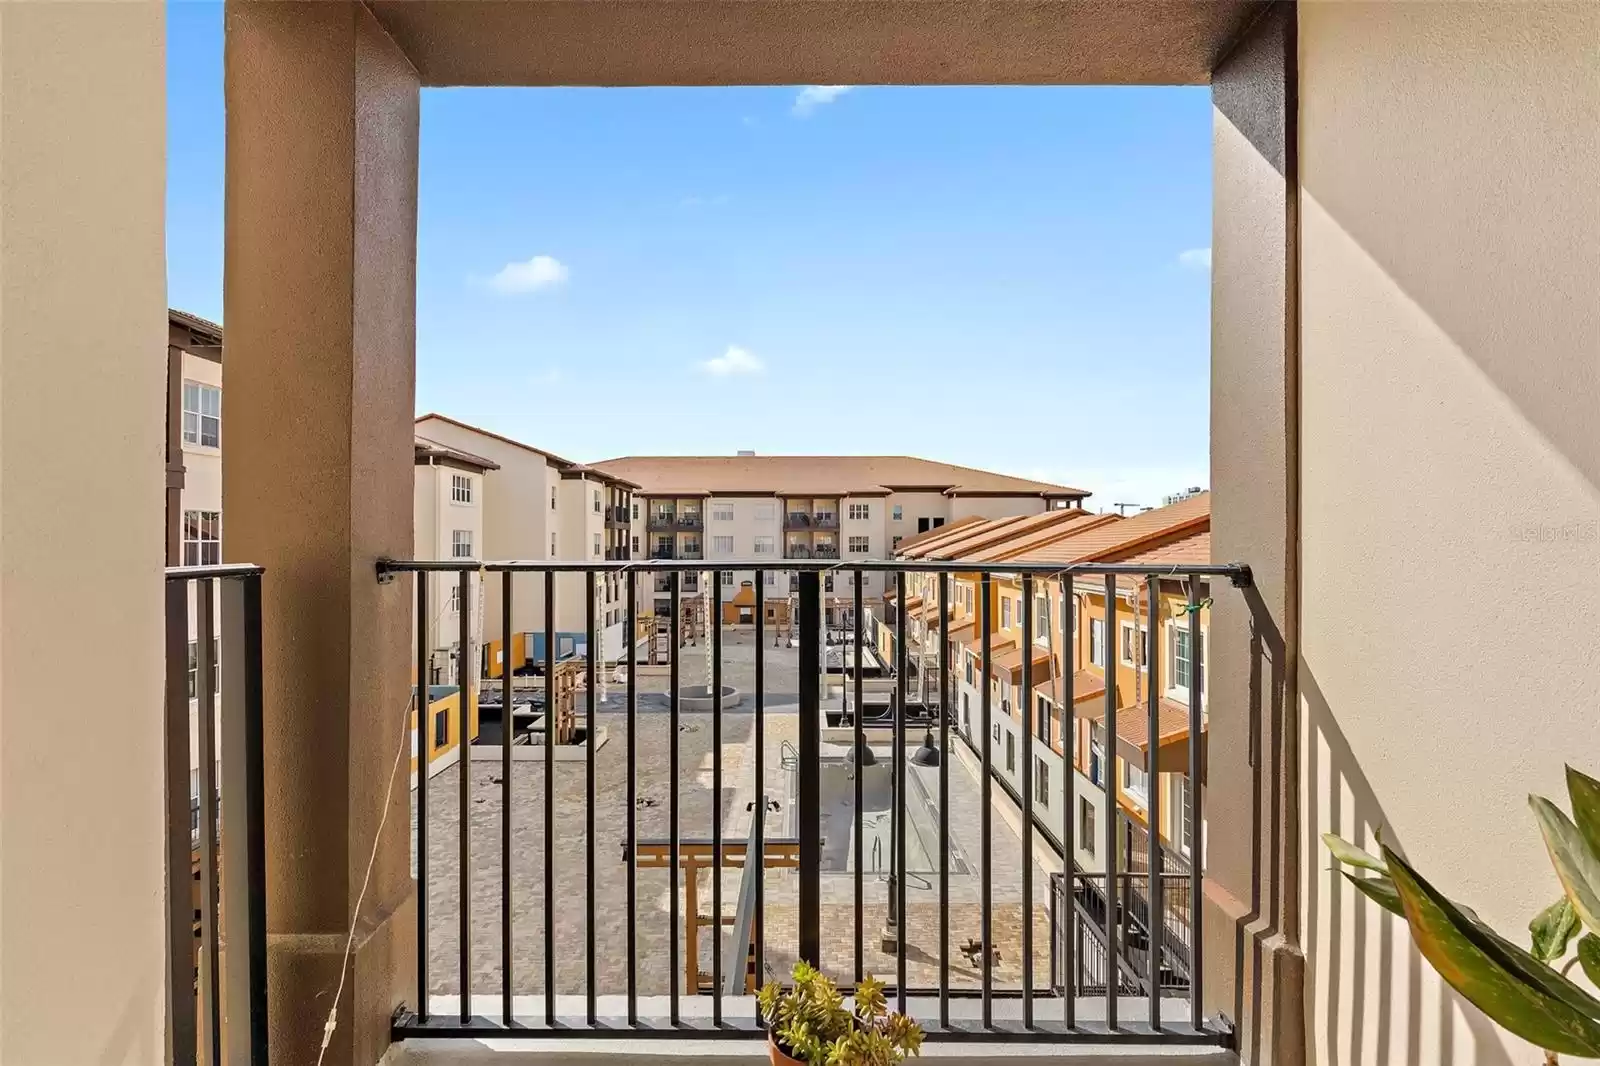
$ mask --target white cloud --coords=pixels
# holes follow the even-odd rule
[[[559,286],[565,283],[570,275],[568,267],[555,258],[545,255],[536,255],[528,260],[509,263],[489,279],[489,286],[496,291],[505,294],[528,293]]]
[[[1185,250],[1179,254],[1178,261],[1181,266],[1196,270],[1210,271],[1212,266],[1212,251],[1210,247]]]
[[[723,355],[701,362],[698,366],[703,372],[720,377],[761,373],[765,368],[763,362],[747,349],[737,346],[729,346]]]
[[[808,116],[819,107],[832,102],[855,87],[848,85],[812,85],[801,88],[793,104],[792,113],[800,118]]]

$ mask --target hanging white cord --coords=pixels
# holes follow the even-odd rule
[[[425,680],[419,677],[405,705],[406,713],[401,716],[402,728],[399,744],[389,778],[362,885],[353,909],[340,969],[340,977],[326,1021],[316,1063],[321,1066],[336,1030],[338,1008],[349,969],[356,928],[375,864],[376,857],[391,804],[394,783],[402,759],[409,744],[411,730],[410,711],[422,702],[417,699]],[[466,712],[468,693],[466,678],[462,676],[460,688],[461,726],[457,744],[466,744]],[[483,611],[484,568],[478,570],[480,591],[476,615],[481,634]],[[418,773],[427,773],[429,768],[426,742],[420,744]],[[431,631],[445,610],[444,603],[427,627]],[[469,666],[472,661],[470,640],[462,660]],[[508,648],[502,647],[502,661],[509,670]],[[419,713],[417,719],[419,735],[426,736],[421,730],[424,715]],[[418,863],[426,862],[426,856],[418,855]],[[426,990],[419,990],[419,996],[426,996]],[[505,714],[509,720],[509,707]],[[503,635],[503,643],[509,636]]]

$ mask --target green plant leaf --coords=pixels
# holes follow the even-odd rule
[[[1591,933],[1585,935],[1579,939],[1577,947],[1577,957],[1581,967],[1591,983],[1600,988],[1600,938]]]
[[[1349,871],[1340,871],[1347,880],[1366,896],[1381,907],[1403,918],[1406,916],[1403,905],[1391,878],[1384,876],[1363,877]]]
[[[1387,847],[1383,854],[1405,909],[1412,937],[1426,960],[1454,988],[1506,1030],[1546,1050],[1581,1056],[1600,1056],[1600,1003],[1554,971],[1467,917]],[[1535,982],[1514,959],[1519,953],[1527,966],[1548,976]],[[1593,1003],[1593,1012],[1577,1009],[1575,1002]],[[1548,989],[1568,985],[1567,991],[1558,997]]]
[[[1600,855],[1592,849],[1571,819],[1552,802],[1540,796],[1530,796],[1530,803],[1537,819],[1558,878],[1582,923],[1592,931],[1600,933]]]
[[[1568,898],[1564,895],[1535,916],[1529,923],[1533,958],[1546,963],[1562,958],[1566,953],[1571,938],[1581,930],[1581,924]]]
[[[1324,833],[1322,838],[1332,857],[1337,861],[1345,865],[1367,869],[1380,873],[1386,873],[1387,869],[1383,860],[1350,843],[1334,833]]]
[[[1590,848],[1595,854],[1600,855],[1600,782],[1578,771],[1569,765],[1566,769],[1566,777],[1574,822]]]

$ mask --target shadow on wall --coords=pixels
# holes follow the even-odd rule
[[[1506,1043],[1517,1043],[1444,983],[1416,950],[1404,922],[1378,908],[1347,883],[1330,862],[1320,839],[1322,832],[1334,832],[1363,847],[1376,849],[1375,832],[1382,827],[1386,844],[1405,855],[1404,842],[1396,839],[1384,812],[1323,695],[1310,665],[1302,660],[1299,673],[1305,743],[1302,784],[1306,831],[1303,894],[1306,919],[1307,1033],[1312,1062],[1339,1064],[1437,1063],[1441,1066],[1514,1066]],[[1537,1062],[1538,1051],[1529,1050],[1519,1058]]]

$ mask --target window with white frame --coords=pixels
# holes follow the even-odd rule
[[[1050,701],[1042,695],[1036,695],[1036,715],[1035,730],[1036,736],[1047,745],[1052,742],[1052,718]]]
[[[1200,630],[1198,640],[1194,639],[1193,627],[1187,623],[1180,625],[1174,622],[1168,630],[1167,678],[1170,690],[1184,697],[1188,696],[1192,681],[1200,671],[1203,662],[1204,632]],[[1203,692],[1204,684],[1202,676],[1200,683]]]
[[[733,552],[733,542],[734,538],[730,535],[726,536],[720,535],[712,536],[712,552],[716,555],[731,555]]]
[[[1123,762],[1123,789],[1132,801],[1141,807],[1145,807],[1148,802],[1149,777],[1146,771],[1135,766],[1128,762]]]
[[[472,558],[473,554],[472,534],[471,530],[453,530],[452,535],[452,558]]]
[[[186,380],[183,384],[183,442],[207,447],[220,447],[220,401],[221,391],[219,387]]]
[[[1104,729],[1096,725],[1091,732],[1089,767],[1089,777],[1095,786],[1100,787],[1104,786],[1105,762]]]
[[[448,589],[449,593],[448,600],[448,612],[454,614],[460,613],[461,597],[461,590],[458,582],[451,582]]]
[[[904,537],[897,535],[892,538],[892,550],[897,550]]]
[[[1078,824],[1078,842],[1080,850],[1085,851],[1091,858],[1095,855],[1097,835],[1095,807],[1087,797],[1080,797]]]
[[[852,520],[865,520],[870,518],[870,504],[866,503],[849,503],[847,511],[848,518]]]
[[[188,641],[188,665],[187,672],[188,698],[195,699],[198,694],[198,641]],[[219,638],[212,639],[211,661],[213,670],[212,693],[220,693],[220,647]]]
[[[771,536],[757,536],[754,538],[753,549],[755,555],[767,555],[774,553],[774,538]]]
[[[733,571],[725,570],[721,572],[721,582],[724,587],[732,587],[734,582],[734,575]]]
[[[637,555],[640,551],[640,538],[636,535],[631,537],[631,553]]]
[[[1190,818],[1189,801],[1190,786],[1188,777],[1180,774],[1173,774],[1168,777],[1172,783],[1171,796],[1171,817],[1173,829],[1172,837],[1178,842],[1179,849],[1184,856],[1191,856],[1193,846],[1193,825]]]
[[[1009,773],[1015,773],[1015,734],[1007,730],[1005,737],[1005,757],[1006,771]]]
[[[552,532],[550,536],[550,558],[557,558],[557,534]]]
[[[557,491],[556,487],[551,487],[550,504],[552,510],[557,509]]]
[[[851,536],[847,538],[847,550],[852,553],[867,554],[870,550],[870,538],[866,536]]]
[[[711,520],[717,522],[731,522],[734,518],[734,508],[732,504],[728,503],[714,503],[711,508]]]
[[[1105,651],[1105,624],[1103,619],[1089,619],[1089,659],[1091,664],[1104,668],[1106,664]]]
[[[639,503],[635,502],[631,506],[631,516],[632,520],[638,520],[640,513]]]
[[[602,513],[602,496],[601,492],[598,488],[593,491],[593,507],[594,513]]]
[[[473,488],[470,476],[457,474],[452,474],[451,479],[451,494],[452,502],[460,504],[470,504],[473,499]]]
[[[1049,765],[1043,758],[1035,757],[1033,781],[1035,802],[1048,809],[1050,800],[1049,773]]]
[[[903,510],[902,505],[892,505],[892,521],[903,521]]]
[[[823,592],[834,592],[835,576],[832,572],[823,575]]]
[[[596,532],[593,536],[593,552],[595,557],[600,557],[602,553],[602,534]]]
[[[1141,623],[1136,629],[1132,622],[1122,622],[1119,627],[1119,660],[1124,665],[1137,667],[1142,670],[1146,667],[1148,652],[1148,628]]]
[[[189,510],[184,512],[183,539],[183,563],[188,566],[220,564],[220,511]]]
[[[1012,624],[1012,601],[1007,597],[1001,597],[1001,628],[1010,628]]]
[[[1047,646],[1050,644],[1050,615],[1048,597],[1044,595],[1036,595],[1034,605],[1034,639],[1036,643]]]
[[[769,571],[765,573],[765,584],[768,586],[775,586],[777,579],[777,571]]]

